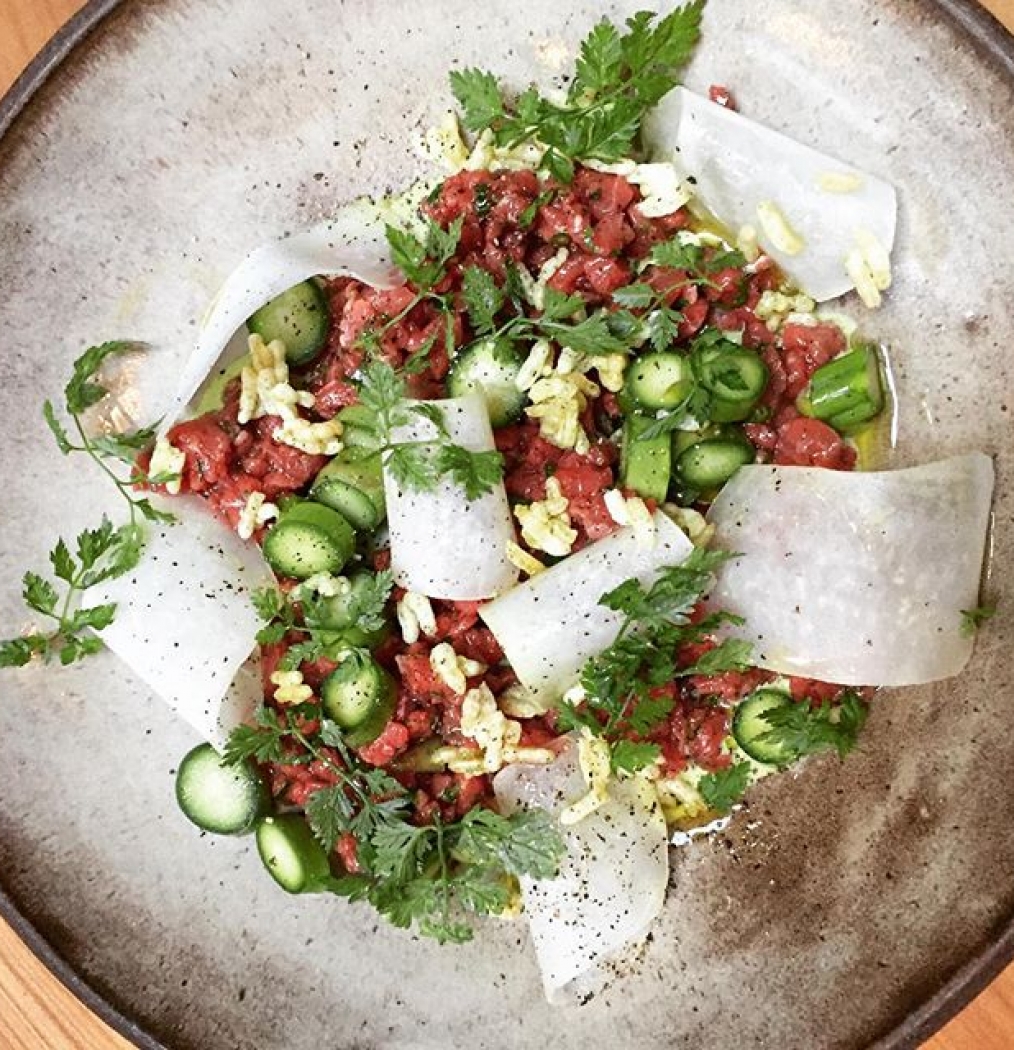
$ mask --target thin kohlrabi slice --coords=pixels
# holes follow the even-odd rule
[[[644,777],[610,781],[606,800],[599,808],[575,823],[559,827],[568,850],[557,877],[545,880],[521,879],[525,910],[548,1001],[552,1003],[578,1001],[599,990],[609,977],[609,967],[637,949],[663,906],[668,876],[667,830],[656,793]],[[506,813],[541,807],[555,817],[589,790],[578,761],[578,748],[573,742],[548,766],[510,765],[497,774],[493,784],[499,803]]]
[[[514,538],[512,516],[502,480],[477,499],[469,500],[461,486],[449,478],[442,478],[431,491],[420,491],[399,485],[385,464],[384,479],[391,552],[391,567],[397,583],[406,589],[432,597],[460,600],[484,599],[513,586],[519,574],[508,558],[508,545]],[[493,451],[495,443],[484,396],[474,393],[466,397],[426,402],[440,409],[449,437],[453,442],[473,452]],[[397,428],[392,436],[395,442],[427,442],[439,437],[435,424],[420,414],[407,425]]]
[[[625,616],[600,604],[601,596],[633,577],[646,585],[652,583],[662,568],[682,563],[694,548],[681,530],[661,510],[654,513],[656,535],[650,546],[630,527],[595,542],[503,595],[480,609],[480,613],[499,643],[522,684],[540,701],[553,701],[576,682],[585,663],[614,642]]]
[[[350,276],[378,288],[393,288],[404,280],[392,261],[384,226],[393,216],[393,208],[362,198],[340,208],[332,218],[286,238],[263,245],[251,252],[229,275],[212,302],[201,325],[196,347],[185,363],[172,400],[162,416],[164,432],[178,419],[216,367],[220,369],[230,363],[222,357],[236,333],[256,310],[291,287],[314,276]],[[240,355],[245,348],[235,344]]]
[[[842,684],[898,686],[928,682],[959,674],[971,654],[973,642],[963,627],[962,611],[977,606],[994,475],[992,460],[980,452],[910,468],[883,472],[843,472],[814,468],[754,465],[741,468],[721,492],[708,514],[719,545],[742,555],[722,566],[710,599],[714,606],[742,616],[746,623],[729,631],[754,643],[756,665],[778,672]]]
[[[178,520],[175,524],[153,525],[139,565],[129,573],[95,588],[97,602],[117,602],[116,619],[100,633],[103,641],[163,700],[209,742],[221,750],[233,728],[247,720],[264,695],[258,671],[248,662],[261,621],[251,601],[251,591],[275,582],[257,546],[245,542],[214,519],[206,507],[187,497],[172,500],[169,508]]]
[[[819,302],[847,293],[855,284],[846,267],[847,256],[857,249],[868,254],[876,244],[888,254],[894,246],[897,206],[895,189],[881,179],[816,150],[684,88],[677,88],[663,99],[646,122],[645,136],[658,160],[670,160],[691,184],[694,200],[721,223],[734,238],[745,225],[755,228],[761,246],[800,288]],[[764,217],[773,205],[801,240],[795,252],[782,249],[766,230]]]

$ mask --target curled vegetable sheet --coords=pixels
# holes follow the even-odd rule
[[[693,196],[735,236],[744,225],[756,228],[761,246],[802,290],[820,302],[842,295],[855,286],[845,266],[846,257],[870,234],[886,253],[893,247],[897,213],[896,193],[891,184],[820,152],[685,89],[677,88],[663,99],[647,121],[646,138],[664,159],[671,160],[685,177],[693,177]],[[782,250],[767,231],[761,214],[772,203],[803,241],[796,252]]]
[[[651,584],[661,568],[683,562],[693,547],[681,530],[663,512],[655,511],[656,538],[653,546],[643,546],[633,528],[623,529],[586,547],[480,609],[480,614],[497,639],[522,684],[541,700],[555,700],[575,682],[587,660],[605,650],[616,638],[624,616],[598,603],[602,596],[626,580],[636,578],[643,584]]]
[[[778,672],[849,685],[907,685],[933,681],[959,673],[971,654],[973,641],[963,633],[961,611],[976,607],[993,483],[993,462],[984,454],[974,453],[911,468],[884,472],[839,472],[812,467],[743,466],[726,486],[708,513],[720,546],[743,555],[722,566],[711,602],[745,618],[745,624],[730,631],[755,643],[755,664]]]
[[[151,526],[151,534],[139,565],[128,574],[96,588],[96,601],[116,601],[118,608],[114,622],[100,633],[103,641],[169,706],[218,749],[223,748],[232,728],[248,719],[263,693],[257,668],[248,662],[254,636],[262,624],[249,596],[254,589],[274,583],[258,547],[245,543],[211,517],[207,509],[183,497],[170,505],[178,520],[176,524]]]
[[[561,828],[568,851],[558,876],[549,880],[521,879],[526,913],[548,1000],[552,1003],[582,998],[597,991],[608,977],[606,965],[619,961],[620,954],[639,945],[663,905],[668,876],[667,828],[653,789],[643,778],[611,782],[609,798],[599,809],[572,825]],[[555,816],[588,790],[578,762],[577,747],[572,744],[549,766],[511,765],[502,770],[493,781],[497,799],[507,814],[521,808],[541,807]]]
[[[261,625],[250,599],[250,590],[275,582],[257,546],[242,541],[198,505],[176,498],[167,507],[179,520],[175,526],[153,528],[141,564],[132,573],[107,585],[105,599],[119,603],[116,621],[102,632],[102,639],[163,699],[213,745],[222,749],[233,727],[247,720],[263,695],[260,677],[251,654],[254,636]],[[392,263],[384,229],[390,209],[363,199],[341,208],[331,220],[255,250],[231,273],[216,296],[201,327],[196,348],[185,363],[174,395],[163,417],[163,434],[180,418],[221,359],[236,332],[254,311],[293,285],[319,274],[350,275],[377,287],[392,287],[402,279]]]
[[[400,487],[385,466],[384,481],[390,539],[391,567],[399,586],[433,597],[461,600],[485,599],[515,584],[519,572],[507,558],[508,543],[514,539],[512,516],[502,481],[490,491],[471,501],[457,483],[445,476],[431,492]],[[487,408],[481,393],[427,403],[440,407],[451,441],[473,452],[492,451],[495,446]],[[431,441],[439,436],[433,421],[416,415],[410,424],[396,429],[393,435],[395,442]]]
[[[217,294],[201,326],[197,346],[185,365],[170,406],[164,414],[163,432],[178,418],[212,371],[235,333],[257,309],[289,288],[316,275],[351,276],[375,287],[386,288],[395,286],[403,280],[392,262],[385,234],[384,213],[378,206],[364,199],[353,202],[338,210],[333,218],[285,239],[266,244],[250,253],[229,276]]]

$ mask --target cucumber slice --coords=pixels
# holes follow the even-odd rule
[[[350,524],[337,511],[317,503],[303,502],[288,509],[268,532],[263,545],[264,556],[275,573],[297,579],[304,579],[321,572],[338,573],[353,555],[355,548],[355,533]]]
[[[175,787],[178,805],[188,820],[204,830],[219,834],[240,835],[248,833],[269,810],[270,799],[267,787],[253,764],[225,765],[217,751],[208,743],[193,748],[180,762]]]
[[[745,437],[717,437],[698,442],[685,449],[677,457],[674,470],[682,488],[705,492],[719,488],[742,466],[754,461],[756,457],[754,448]]]
[[[766,712],[794,703],[788,694],[778,689],[764,688],[756,691],[739,703],[733,716],[732,732],[740,748],[749,756],[759,762],[772,765],[786,766],[800,756],[784,741],[764,740],[772,727],[764,718]]]
[[[484,396],[489,412],[491,424],[494,428],[507,425],[519,419],[528,395],[517,387],[516,380],[526,359],[513,343],[486,339],[465,349],[455,358],[447,377],[447,389],[449,397],[460,397],[479,390]]]
[[[336,417],[343,423],[342,439],[345,447],[356,447],[365,446],[376,447],[377,441],[375,429],[375,415],[371,410],[360,404],[348,406],[340,411]]]
[[[223,406],[225,390],[229,383],[240,376],[244,368],[251,364],[249,353],[244,355],[218,371],[208,378],[197,395],[194,416],[196,417],[220,410]]]
[[[694,377],[688,360],[679,354],[670,352],[653,352],[637,359],[627,369],[624,392],[641,408],[651,410],[669,410],[679,407],[686,399],[694,386]]]
[[[759,354],[728,341],[700,349],[692,358],[693,370],[701,386],[712,395],[708,418],[715,423],[738,422],[749,418],[767,387],[770,372]]]
[[[374,574],[364,570],[350,574],[348,578],[349,588],[339,594],[319,600],[318,610],[324,626],[329,630],[343,631],[357,625],[358,610],[362,607],[363,594],[369,589],[374,578]]]
[[[283,815],[265,818],[257,827],[256,838],[259,855],[263,863],[276,882],[289,893],[319,892],[326,889],[332,875],[327,854],[313,835],[302,816],[296,812]]]
[[[374,631],[366,632],[357,624],[357,611],[361,606],[360,597],[363,591],[371,582],[372,574],[365,571],[352,574],[349,578],[350,589],[344,593],[320,599],[317,608],[323,626],[330,631],[338,632],[340,636],[339,648],[363,648],[374,649],[390,636],[390,628],[385,625]]]
[[[376,454],[365,459],[355,460],[339,457],[333,460],[317,475],[310,492],[312,499],[340,513],[357,530],[372,532],[382,523],[386,515],[386,508],[380,455]]]
[[[347,743],[352,747],[362,747],[379,737],[394,712],[397,699],[397,686],[391,675],[369,656],[354,654],[348,657],[323,682],[320,689],[323,711],[344,730]]]
[[[664,502],[668,491],[672,461],[672,443],[670,434],[664,433],[650,439],[645,439],[640,435],[656,421],[648,417],[628,415],[624,422],[622,438],[621,481],[624,486],[637,492],[640,496],[653,499],[659,503]]]
[[[315,358],[326,342],[329,327],[330,313],[327,299],[319,285],[312,279],[293,286],[255,312],[247,321],[248,331],[260,335],[267,344],[277,339],[285,344],[287,361],[293,365],[303,365]]]

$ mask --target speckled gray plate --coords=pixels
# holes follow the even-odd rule
[[[829,1048],[914,1046],[1014,954],[1014,737],[1011,726],[1014,639],[1009,612],[983,632],[972,667],[961,680],[880,697],[861,752],[843,764],[830,757],[758,788],[725,837],[673,852],[672,893],[639,972],[578,1011],[545,1006],[522,925],[491,923],[472,946],[442,949],[375,923],[369,911],[324,898],[290,899],[273,889],[248,841],[201,839],[174,808],[171,770],[194,739],[111,657],[69,670],[5,674],[0,719],[0,876],[2,909],[73,988],[140,1045],[175,1048],[428,1048],[638,1046]],[[447,64],[482,63],[516,83],[552,75],[599,12],[627,13],[644,3],[423,0],[125,0],[92,4],[21,82],[0,113],[0,307],[0,429],[5,463],[0,550],[0,623],[20,626],[16,581],[25,566],[42,564],[56,531],[75,532],[106,504],[101,480],[55,453],[37,410],[84,345],[119,335],[147,341],[154,348],[144,376],[167,384],[193,339],[194,323],[219,280],[249,247],[319,216],[349,195],[403,183],[420,169],[409,142],[447,103]],[[894,347],[900,398],[898,464],[977,447],[999,456],[991,593],[1001,600],[1014,560],[1010,350],[1014,345],[1009,264],[1014,222],[1014,46],[970,5],[848,0],[825,2],[710,0],[705,41],[688,82],[732,84],[745,111],[891,179],[902,192],[900,248],[889,305],[865,323]]]

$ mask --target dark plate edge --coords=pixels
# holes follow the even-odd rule
[[[939,989],[895,1027],[876,1040],[868,1050],[915,1050],[963,1009],[993,981],[1014,958],[1014,916],[986,950],[966,963]],[[71,967],[0,886],[0,915],[42,963],[85,1007],[140,1050],[171,1050],[133,1022]],[[125,0],[88,0],[84,7],[62,26],[0,99],[0,141],[26,106],[73,50],[89,36]],[[976,0],[931,0],[941,14],[957,26],[980,53],[1014,83],[1014,36]]]
[[[171,1050],[147,1033],[118,1009],[79,974],[21,911],[0,884],[0,915],[28,948],[65,987],[96,1016],[118,1034],[141,1050]],[[122,5],[123,0],[88,0],[84,7],[60,28],[14,82],[0,101],[0,142],[4,138],[20,114],[69,55],[111,14]]]
[[[115,9],[120,6],[123,0],[88,0],[84,7],[59,29],[17,79],[0,101],[0,140],[6,134],[13,122],[34,96],[70,53],[80,43]]]

